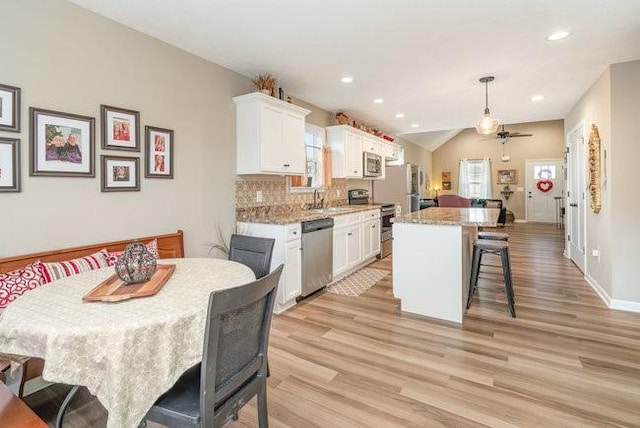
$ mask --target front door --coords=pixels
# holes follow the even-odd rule
[[[584,125],[582,122],[567,135],[568,152],[567,169],[567,198],[566,202],[567,234],[567,242],[568,256],[581,271],[584,272],[585,260],[585,192],[587,185],[585,174],[585,148]]]
[[[527,193],[526,210],[526,215],[527,221],[534,222],[553,222],[557,221],[559,203],[555,199],[563,197],[563,164],[562,159],[545,159],[541,160],[526,160],[526,189]]]

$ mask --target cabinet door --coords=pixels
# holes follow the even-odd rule
[[[347,229],[347,238],[346,236],[347,244],[347,267],[349,268],[354,266],[358,264],[363,260],[362,247],[362,229],[360,224],[356,226]]]
[[[362,149],[364,152],[368,152],[377,154],[381,154],[378,146],[378,142],[371,138],[364,137],[363,140],[363,144]]]
[[[372,234],[371,230],[373,222],[373,220],[367,220],[362,223],[362,238],[363,246],[362,244],[363,259],[366,259],[370,257],[372,252]]]
[[[260,112],[259,126],[260,132],[260,148],[261,170],[277,172],[283,171],[284,167],[282,140],[283,130],[283,112],[280,110],[267,105],[260,105]]]
[[[301,174],[305,174],[305,143],[304,139],[305,129],[305,121],[303,116],[294,115],[286,112],[283,115],[282,135],[283,145],[279,151],[282,158],[282,163],[284,168],[284,172]]]
[[[362,178],[363,171],[362,169],[363,165],[362,146],[362,136],[350,132],[346,132],[346,145],[345,149],[346,159],[346,172],[345,176],[349,178]]]
[[[301,240],[297,239],[286,243],[285,253],[284,292],[282,294],[284,300],[279,303],[284,304],[294,299],[301,294]]]
[[[348,266],[347,253],[347,229],[334,229],[333,240],[333,274],[334,278],[338,277],[340,274],[346,270]]]
[[[381,221],[378,219],[373,220],[370,228],[371,238],[371,256],[376,256],[380,253],[381,247]]]

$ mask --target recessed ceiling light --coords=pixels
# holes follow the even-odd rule
[[[379,104],[383,103],[385,101],[381,98],[377,98],[373,100],[374,103]]]
[[[544,96],[542,95],[535,95],[531,97],[531,101],[536,102],[544,100]]]
[[[415,124],[411,124],[412,129],[413,128],[416,128],[420,126],[418,123],[413,123]]]
[[[354,79],[352,77],[346,76],[342,78],[341,77],[341,82],[344,83],[352,83]]]
[[[397,118],[403,118],[406,116],[402,113],[399,113],[394,116]]]
[[[556,41],[561,40],[566,38],[571,34],[567,31],[562,30],[560,31],[555,32],[547,37],[547,41]]]

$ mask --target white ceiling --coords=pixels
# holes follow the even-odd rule
[[[640,0],[233,0],[69,0],[99,14],[249,77],[265,72],[272,73],[288,93],[327,110],[340,111],[392,134],[420,133],[472,127],[482,115],[484,107],[484,86],[477,81],[483,75],[494,75],[497,79],[489,85],[489,104],[492,114],[504,123],[517,123],[562,118],[609,64],[640,58]],[[408,137],[426,147],[434,147],[446,132]],[[547,42],[544,37],[559,29],[567,29],[573,34],[563,41]],[[354,83],[344,85],[339,79],[346,75],[354,77]],[[545,101],[533,103],[530,96],[543,93]],[[373,104],[373,98],[384,98],[384,104]],[[405,113],[405,118],[397,119],[395,113]]]

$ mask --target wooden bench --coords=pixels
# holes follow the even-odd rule
[[[17,397],[2,383],[0,383],[0,427],[23,428],[46,428],[49,426],[43,421],[21,400]]]
[[[4,258],[0,258],[0,274],[21,268],[38,260],[45,262],[58,262],[77,258],[92,254],[104,248],[110,251],[122,251],[129,244],[135,241],[148,243],[155,239],[157,240],[159,257],[160,259],[184,257],[183,231],[179,230],[174,233],[145,237],[134,239],[115,241],[36,253]],[[44,364],[43,359],[33,358],[24,363],[24,372],[19,394],[22,397],[24,382],[41,375]],[[1,372],[9,365],[8,361],[0,359],[0,380],[4,382]],[[0,427],[13,426],[0,423]],[[5,384],[1,385],[6,388]]]

